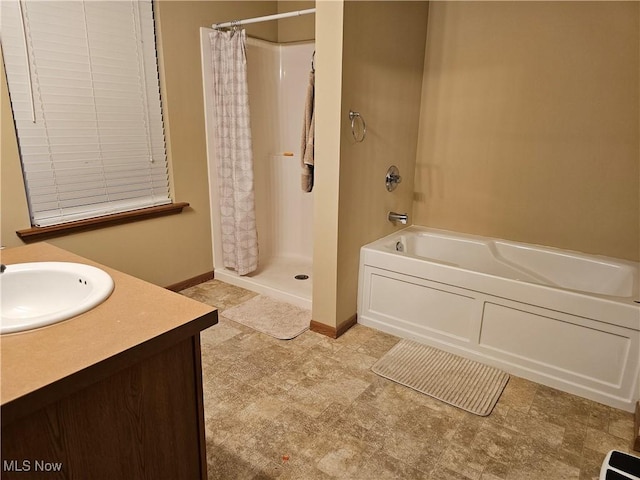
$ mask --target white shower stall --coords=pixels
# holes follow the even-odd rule
[[[313,235],[313,193],[302,192],[300,156],[305,99],[315,46],[313,42],[281,44],[250,38],[246,42],[247,71],[250,108],[259,258],[259,269],[248,275],[240,276],[234,271],[223,266],[222,255],[216,160],[213,127],[215,120],[213,112],[211,49],[209,39],[210,28],[201,28],[202,63],[207,135],[207,148],[213,243],[214,275],[216,279],[289,302],[305,308],[311,308]]]

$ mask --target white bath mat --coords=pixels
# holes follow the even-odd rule
[[[311,311],[300,307],[265,296],[258,295],[243,303],[222,312],[221,315],[229,319],[279,339],[286,340],[294,338],[308,329],[311,321]]]
[[[509,375],[501,370],[409,340],[404,339],[397,344],[378,361],[371,369],[379,375],[467,411],[480,416],[486,416],[491,413],[509,379]]]

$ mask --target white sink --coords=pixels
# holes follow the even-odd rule
[[[48,325],[71,318],[92,309],[107,299],[113,290],[114,283],[110,275],[98,268],[84,264],[65,262],[35,262],[7,265],[3,273],[0,273],[0,288],[1,310],[0,333],[4,334],[24,331]]]

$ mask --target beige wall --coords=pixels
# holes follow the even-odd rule
[[[278,42],[283,43],[315,39],[315,15],[310,14],[301,16],[284,19],[278,21]],[[278,13],[280,13],[315,8],[316,4],[315,0],[288,0],[286,1],[278,1]]]
[[[158,38],[160,53],[161,79],[168,154],[172,175],[172,188],[175,201],[188,201],[192,206],[182,214],[80,233],[54,239],[49,242],[159,285],[169,285],[212,270],[212,256],[202,89],[200,59],[199,28],[227,20],[272,14],[277,11],[277,2],[234,2],[164,1],[155,4],[159,27]],[[28,211],[24,193],[16,141],[7,93],[6,80],[3,70],[1,84],[2,105],[1,146],[1,245],[14,246],[21,244],[14,231],[30,227]],[[249,34],[270,40],[277,40],[277,25],[273,22],[248,26]]]
[[[340,133],[342,77],[343,19],[344,2],[340,0],[318,2],[316,8],[316,49],[315,64],[316,68],[315,115],[315,147],[314,152],[317,163],[314,172],[314,226],[312,318],[316,321],[336,328],[338,217],[340,161]]]
[[[15,230],[30,227],[28,207],[20,162],[15,129],[8,91],[2,49],[0,49],[0,245],[7,247],[19,246],[23,244],[15,234]]]
[[[414,220],[416,224],[486,235],[635,260],[639,260],[640,196],[639,101],[639,22],[639,2],[433,2],[430,8],[415,187]]]
[[[317,80],[316,183],[315,250],[325,251],[314,256],[314,320],[338,328],[356,314],[359,250],[362,245],[393,231],[395,227],[387,221],[388,210],[411,212],[419,109],[426,28],[427,2],[372,2],[343,2],[341,86],[337,77],[341,71],[335,64],[340,57],[339,46],[335,39],[331,39],[334,49],[329,65],[325,49],[323,13],[317,14]],[[360,112],[368,125],[366,139],[357,144],[352,137],[348,113],[350,109]],[[387,193],[384,180],[387,169],[392,164],[398,165],[404,181],[394,193]],[[335,36],[340,24],[335,21],[341,7],[328,1],[336,11],[327,21],[327,36]],[[325,302],[323,290],[336,295],[336,303]],[[326,91],[325,74],[333,77],[331,92]],[[332,142],[330,151],[325,151],[327,141]],[[341,139],[337,152],[336,135]],[[340,108],[335,100],[341,98]]]
[[[164,9],[172,15],[185,16],[185,20],[190,19],[192,25],[198,24],[197,28],[204,26],[209,27],[213,24],[275,14],[278,10],[278,2],[274,0],[241,1],[233,0],[222,1],[208,0],[160,0],[161,7],[169,7]],[[248,35],[253,37],[271,41],[278,41],[278,22],[271,21],[251,24],[245,26]],[[200,12],[200,16],[188,12]]]
[[[340,187],[338,254],[338,290],[337,325],[347,321],[356,313],[359,258],[360,247],[399,228],[387,221],[389,210],[410,214],[412,209],[414,175],[428,8],[428,3],[415,1],[401,2],[359,1],[345,3],[344,29]],[[353,138],[348,113],[350,109],[361,113],[366,122],[367,130],[365,140],[357,144]],[[394,192],[387,192],[384,181],[387,170],[390,165],[397,165],[403,181]]]

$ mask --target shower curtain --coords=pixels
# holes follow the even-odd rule
[[[257,269],[258,263],[258,252],[254,192],[252,148],[246,70],[245,43],[245,30],[220,31],[214,30],[210,35],[212,55],[215,127],[215,149],[217,160],[221,222],[223,261],[225,267],[233,269],[240,275],[245,275]]]

